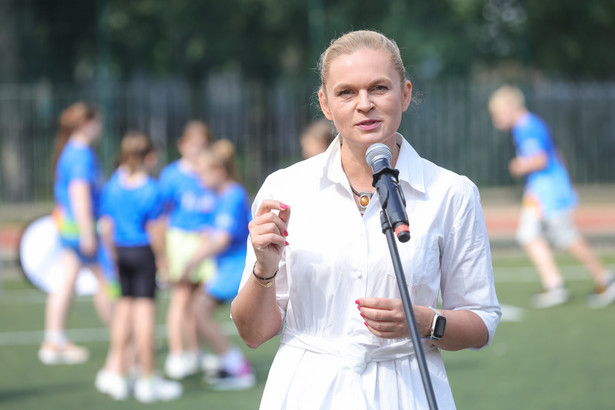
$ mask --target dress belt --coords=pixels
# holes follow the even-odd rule
[[[358,343],[350,338],[332,341],[303,333],[297,332],[291,329],[286,328],[282,334],[280,343],[293,347],[321,354],[326,354],[342,358],[346,367],[360,374],[364,371],[368,363],[373,362],[380,362],[398,359],[416,354],[411,340],[407,339],[395,342],[379,347],[375,347],[371,345]],[[430,343],[422,342],[424,352],[437,349]]]

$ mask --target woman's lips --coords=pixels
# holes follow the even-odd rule
[[[357,126],[363,130],[371,130],[379,126],[381,122],[377,120],[366,120],[358,123]]]

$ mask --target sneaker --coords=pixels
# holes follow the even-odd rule
[[[611,280],[606,286],[602,286],[596,289],[596,291],[588,296],[587,302],[590,308],[602,308],[607,306],[615,300],[615,280]]]
[[[205,375],[211,377],[215,377],[218,373],[220,369],[220,361],[218,356],[214,354],[207,352],[203,352],[201,359],[201,369]]]
[[[127,378],[115,373],[103,370],[101,370],[96,374],[95,385],[96,389],[103,394],[107,394],[116,400],[124,400],[128,399],[130,392],[129,383]]]
[[[256,379],[252,368],[247,360],[245,360],[239,372],[234,374],[224,369],[220,369],[217,374],[211,377],[206,376],[205,381],[210,384],[210,387],[214,390],[218,391],[237,390],[242,390],[254,387],[256,383]]]
[[[71,343],[67,343],[62,346],[56,345],[49,342],[44,342],[38,352],[39,359],[42,363],[47,365],[64,364],[79,364],[88,360],[89,356],[89,352],[86,348],[75,345]]]
[[[135,384],[134,395],[137,401],[144,403],[150,403],[158,401],[169,401],[179,398],[183,392],[183,386],[178,382],[165,379],[158,375],[153,375],[149,377],[142,377],[137,380]]]
[[[569,290],[564,287],[559,287],[554,289],[546,291],[533,295],[531,302],[534,308],[545,308],[552,307],[563,304],[569,300],[570,294]]]
[[[199,369],[199,363],[198,356],[193,353],[183,353],[181,354],[173,354],[168,356],[165,362],[164,370],[167,376],[176,380],[180,380],[198,373]]]

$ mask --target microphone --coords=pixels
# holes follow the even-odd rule
[[[402,192],[398,184],[398,179],[399,171],[391,167],[392,153],[387,145],[380,143],[375,143],[368,148],[365,155],[366,161],[373,171],[373,180],[372,184],[376,189],[380,197],[383,210],[387,216],[392,227],[400,242],[407,242],[410,238],[410,232],[408,219],[405,208],[406,203]]]

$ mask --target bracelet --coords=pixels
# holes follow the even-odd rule
[[[256,274],[254,269],[255,269],[256,264],[255,262],[252,272],[253,276],[257,279],[261,281],[269,281],[273,280],[276,276],[279,270],[279,269],[271,276],[266,278],[264,277],[259,276]]]
[[[254,279],[261,287],[266,288],[268,288],[272,286],[274,282],[272,281],[270,281],[264,284],[258,279],[254,275]]]

